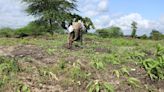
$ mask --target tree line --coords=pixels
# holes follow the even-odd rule
[[[131,35],[125,36],[127,35],[124,35],[121,29],[121,28],[114,26],[109,27],[107,28],[97,29],[96,32],[97,35],[104,38],[119,37],[125,37],[132,38],[147,39],[159,40],[164,39],[164,34],[163,34],[159,31],[155,29],[152,29],[151,34],[150,32],[149,36],[145,34],[144,34],[141,36],[137,36],[136,32],[137,34],[137,22],[133,21],[131,24]]]

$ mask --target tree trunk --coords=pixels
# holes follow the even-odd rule
[[[49,23],[50,27],[49,32],[52,36],[53,35],[53,31],[51,30],[53,30],[52,19],[49,19]]]

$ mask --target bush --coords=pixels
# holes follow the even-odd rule
[[[14,30],[10,28],[3,28],[1,29],[0,30],[0,37],[12,37],[14,34]]]
[[[161,33],[157,30],[153,29],[151,33],[150,34],[150,38],[154,40],[161,40],[162,38],[162,33]]]
[[[57,29],[53,31],[56,33],[63,34],[65,33],[64,29],[60,28]]]
[[[20,37],[31,36],[38,36],[44,34],[45,31],[44,30],[45,28],[44,27],[39,25],[34,22],[29,23],[27,26],[26,26],[22,28],[16,30],[15,33],[16,37]]]
[[[115,37],[119,37],[123,36],[123,34],[120,28],[118,27],[110,27],[112,28],[108,28],[100,29],[96,30],[96,33],[101,37],[105,38],[109,37],[110,38]]]
[[[145,34],[140,37],[142,39],[148,39],[147,35]]]

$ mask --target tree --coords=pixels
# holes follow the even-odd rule
[[[85,28],[86,26],[86,32],[88,32],[88,30],[92,28],[93,29],[95,29],[95,27],[93,23],[90,18],[86,17],[84,19],[83,17]]]
[[[35,15],[33,16],[37,17],[37,22],[44,23],[44,24],[48,30],[48,32],[53,33],[53,30],[54,26],[52,25],[56,25],[57,28],[61,23],[61,22],[67,20],[65,19],[70,19],[71,17],[70,15],[71,11],[76,10],[77,10],[76,7],[76,0],[24,0],[22,1],[26,2],[28,6],[26,10],[30,15]]]
[[[137,26],[137,22],[133,21],[131,25],[132,30],[131,37],[135,38],[136,36]]]
[[[94,29],[95,27],[93,23],[90,18],[86,17],[84,17],[84,18],[76,14],[69,14],[71,15],[71,19],[74,19],[70,21],[72,22],[74,20],[76,23],[79,19],[80,20],[84,23],[84,26],[86,27],[86,31],[85,29],[86,33],[87,33],[89,29],[92,29],[90,28]]]
[[[158,40],[162,39],[162,33],[161,33],[157,30],[155,29],[154,28],[150,34],[150,38],[154,40]]]

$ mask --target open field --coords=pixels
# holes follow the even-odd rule
[[[147,60],[158,61],[164,66],[164,40],[157,41],[149,40],[145,40],[126,38],[100,38],[96,36],[92,35],[84,35],[84,43],[83,47],[79,46],[79,43],[75,43],[72,49],[66,49],[67,36],[55,34],[54,36],[50,37],[39,37],[35,38],[29,37],[21,39],[15,38],[0,38],[0,92],[164,92],[164,80],[161,79],[164,78],[161,71],[154,71],[155,67],[151,68],[153,71],[149,71],[150,67],[146,68],[145,61],[147,64]],[[164,68],[160,68],[162,72],[162,69],[164,72]],[[160,72],[160,74],[157,73]]]

